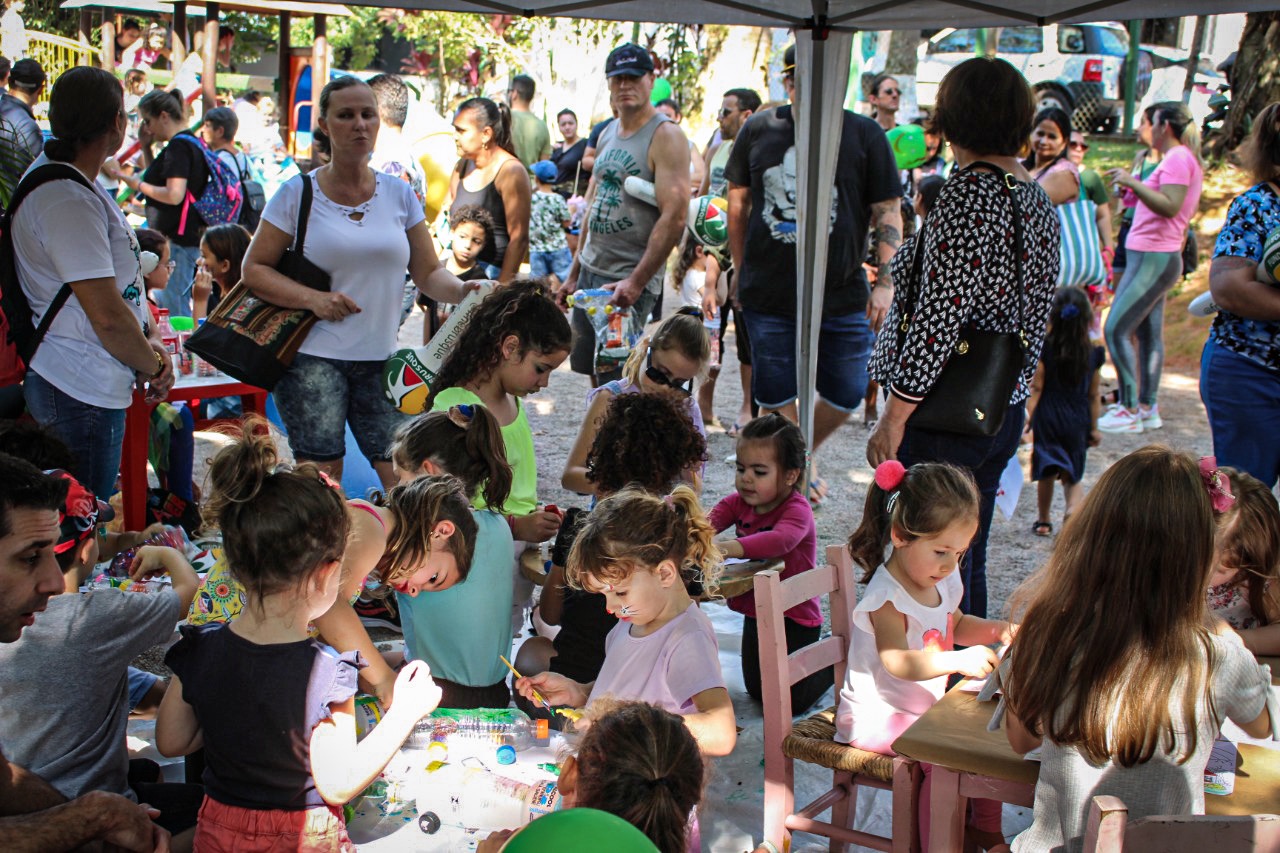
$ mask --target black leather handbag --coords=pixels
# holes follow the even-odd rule
[[[1014,229],[1015,282],[1019,297],[1019,330],[1015,333],[1003,333],[963,327],[956,344],[933,387],[907,421],[910,426],[922,429],[989,438],[999,431],[1019,376],[1026,364],[1027,342],[1025,332],[1026,295],[1022,272],[1024,242],[1017,184],[1012,175],[989,163],[975,162],[972,167],[985,167],[1003,176],[1011,203]],[[914,317],[921,287],[924,234],[923,229],[917,239],[907,299],[898,332],[898,353],[903,351],[906,335]]]
[[[309,310],[284,308],[260,299],[242,281],[235,284],[197,332],[188,339],[185,347],[235,379],[270,391],[290,367],[301,345],[317,321],[316,315]],[[294,243],[285,252],[276,266],[277,271],[296,282],[327,293],[331,286],[330,275],[305,257],[304,248],[313,195],[310,175],[302,175],[302,191]]]

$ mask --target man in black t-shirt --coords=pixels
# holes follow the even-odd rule
[[[753,114],[740,130],[724,174],[728,180],[729,246],[738,279],[739,295],[753,347],[752,393],[759,406],[798,421],[796,346],[796,181],[794,45],[785,52],[783,82],[793,103]],[[871,120],[845,110],[829,222],[829,242],[822,329],[818,344],[817,401],[814,416],[814,451],[862,402],[873,333],[883,320],[892,299],[892,284],[885,275],[870,295],[862,265],[869,224],[874,223],[884,266],[901,243],[902,221],[898,202],[902,192],[894,156],[882,129]],[[825,491],[815,482],[809,497],[820,500]]]

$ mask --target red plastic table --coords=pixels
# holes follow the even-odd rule
[[[135,531],[146,527],[147,471],[151,413],[155,405],[146,401],[141,393],[135,390],[132,402],[126,413],[125,429],[121,463],[122,500],[125,530]],[[264,413],[268,391],[225,376],[205,377],[181,376],[167,398],[168,403],[240,395],[244,413]],[[209,421],[199,421],[197,428],[207,425]]]

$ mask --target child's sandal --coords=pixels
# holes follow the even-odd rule
[[[1045,521],[1037,521],[1033,526],[1032,531],[1035,536],[1046,537],[1052,536],[1053,530],[1053,526],[1051,522]]]

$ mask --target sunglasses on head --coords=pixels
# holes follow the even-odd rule
[[[651,349],[646,360],[645,376],[651,381],[659,385],[676,390],[687,396],[692,395],[693,385],[693,379],[679,380],[669,376],[653,364],[653,354]]]

